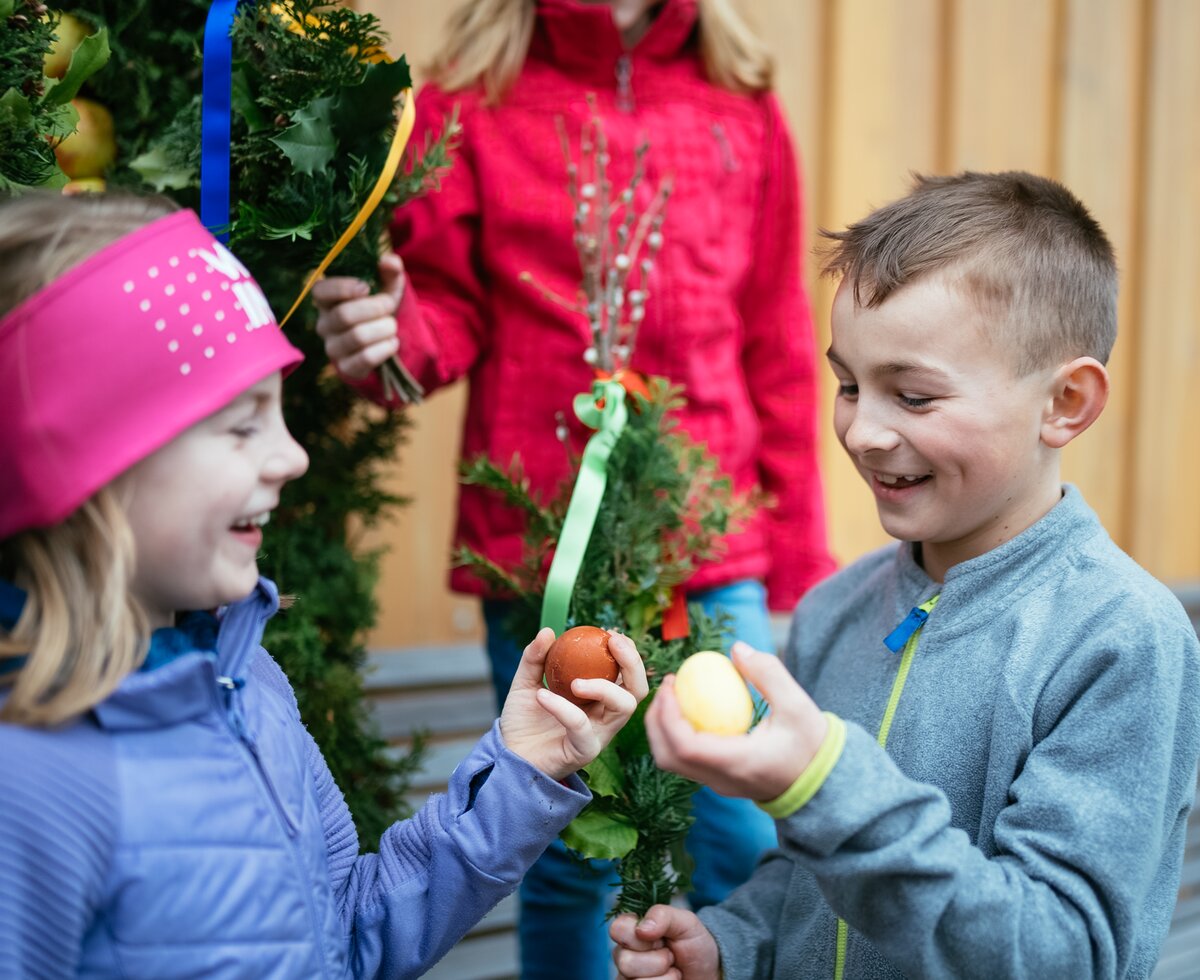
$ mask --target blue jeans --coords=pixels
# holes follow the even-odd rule
[[[570,856],[561,841],[555,841],[529,870],[520,887],[519,932],[522,980],[606,980],[614,975],[605,915],[613,900],[618,879],[612,862],[591,860],[585,864]],[[694,797],[693,810],[696,820],[688,834],[687,847],[695,862],[689,901],[694,910],[718,902],[749,877],[763,850],[776,845],[774,822],[749,800],[726,798],[702,787]],[[723,587],[691,594],[688,601],[700,603],[709,616],[721,609],[733,617],[732,635],[763,651],[774,652],[764,587],[758,581],[742,580]],[[497,704],[503,704],[528,637],[518,641],[503,627],[510,605],[503,600],[485,600],[483,608]]]

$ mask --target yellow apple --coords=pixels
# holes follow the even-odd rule
[[[743,735],[749,728],[753,720],[754,706],[748,687],[729,658],[716,651],[700,651],[685,659],[676,674],[675,693],[683,715],[696,730],[723,735]]]
[[[107,187],[104,179],[99,177],[85,177],[72,180],[62,187],[62,193],[68,195],[88,193],[103,193]]]
[[[88,99],[76,98],[71,103],[80,115],[76,131],[64,139],[55,148],[55,154],[62,171],[72,178],[100,177],[115,160],[116,150],[112,116],[103,105]]]
[[[79,19],[69,14],[62,14],[51,47],[44,59],[43,71],[47,77],[60,78],[66,73],[73,53],[80,43],[93,32],[90,26]]]

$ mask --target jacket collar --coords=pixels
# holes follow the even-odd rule
[[[616,61],[627,52],[639,59],[668,60],[678,55],[689,41],[697,21],[697,0],[664,0],[652,11],[654,18],[647,31],[631,51],[626,52],[620,33],[613,21],[610,7],[603,3],[587,3],[580,0],[536,0],[538,17],[530,52],[585,81],[613,83]]]
[[[1062,564],[1097,536],[1107,536],[1097,516],[1074,486],[1067,484],[1058,503],[1035,524],[999,547],[950,568],[942,584],[935,582],[915,560],[913,543],[904,543],[899,547],[896,560],[900,582],[896,614],[902,618],[910,607],[940,594],[938,605],[930,619],[931,627],[936,619],[946,623],[951,635],[973,629],[981,622],[993,620],[1005,613],[1049,575],[1061,573]]]
[[[94,707],[92,713],[100,727],[111,730],[132,730],[160,728],[184,722],[211,712],[220,702],[215,700],[223,688],[241,684],[252,654],[258,649],[265,625],[278,608],[278,593],[273,583],[261,577],[253,593],[246,598],[225,608],[219,615],[220,624],[215,651],[194,651],[180,654],[158,668],[128,675],[108,698]]]

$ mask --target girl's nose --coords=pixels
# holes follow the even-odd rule
[[[309,458],[302,446],[297,442],[286,427],[281,427],[278,444],[272,453],[264,469],[264,477],[270,481],[286,482],[302,476],[308,468]]]

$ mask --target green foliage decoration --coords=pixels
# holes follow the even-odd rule
[[[561,835],[568,846],[588,858],[616,858],[620,886],[612,914],[629,911],[639,915],[687,888],[692,863],[684,849],[696,783],[654,767],[645,732],[643,714],[663,678],[698,650],[725,650],[731,639],[726,618],[710,619],[697,604],[689,607],[689,635],[664,641],[661,624],[676,587],[688,579],[698,561],[718,557],[721,537],[735,530],[761,501],[757,494],[738,496],[707,450],[679,431],[676,415],[683,402],[681,392],[662,378],[650,378],[648,398],[634,393],[627,399],[635,407],[609,459],[606,488],[572,596],[566,626],[587,625],[620,629],[634,640],[646,666],[651,693],[625,728],[583,773],[594,799]],[[547,502],[532,495],[517,458],[506,469],[483,457],[462,463],[462,482],[494,490],[526,517],[524,556],[517,566],[504,569],[472,549],[459,549],[455,562],[471,569],[493,589],[515,599],[509,627],[515,636],[533,636],[539,625],[546,569],[562,527],[574,481],[568,482]]]
[[[79,117],[71,102],[85,82],[108,61],[110,53],[107,34],[103,29],[82,41],[61,78],[46,78],[42,67],[57,32],[60,18],[37,0],[0,0],[0,193],[13,193],[35,188],[60,189],[70,180],[55,160],[54,146],[75,130]]]
[[[421,759],[421,736],[407,755],[390,749],[370,720],[363,689],[364,633],[375,623],[379,552],[361,547],[361,532],[378,524],[401,501],[381,485],[381,466],[395,457],[405,427],[404,413],[375,410],[332,373],[315,329],[316,311],[306,300],[285,327],[306,358],[284,385],[287,424],[311,457],[307,476],[287,486],[265,534],[260,566],[295,602],[271,622],[264,642],[293,682],[304,722],[314,736],[350,806],[364,847],[372,847],[385,828],[409,811],[403,796]],[[378,19],[333,2],[284,0],[241,5],[234,23],[230,247],[255,276],[279,317],[290,308],[307,277],[350,224],[382,170],[395,128],[398,98],[412,83],[405,59],[389,60]],[[161,192],[187,207],[198,207],[203,33],[209,0],[80,0],[68,12],[101,32],[112,52],[110,64],[87,80],[85,94],[112,109],[119,163],[106,174],[108,187]],[[393,207],[433,186],[451,160],[458,123],[451,117],[418,162],[410,156],[374,213],[328,271],[377,283],[377,264]],[[5,73],[10,63],[33,67],[48,43],[47,28],[28,24],[32,42],[0,52],[0,86],[13,84]],[[0,134],[9,117],[0,99]]]

